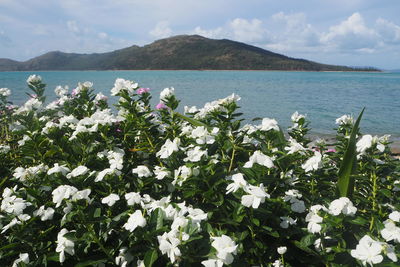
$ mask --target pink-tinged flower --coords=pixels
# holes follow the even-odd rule
[[[150,90],[150,88],[139,88],[136,92],[138,93],[136,94],[142,95],[140,94],[148,93]]]
[[[331,149],[327,149],[326,152],[329,153],[336,152],[336,149],[330,148]]]
[[[166,109],[167,109],[167,106],[163,103],[162,102],[158,104],[157,103],[156,108],[157,110]]]

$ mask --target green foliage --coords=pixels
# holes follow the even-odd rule
[[[362,113],[354,125],[349,117],[338,124],[336,143],[310,140],[307,136],[309,123],[305,116],[296,113],[292,115],[293,126],[288,130],[289,140],[275,120],[264,118],[259,125],[243,125],[238,108],[238,97],[234,95],[213,102],[202,109],[183,115],[176,112],[179,102],[170,88],[163,92],[163,109],[153,109],[150,104],[151,94],[130,81],[117,80],[111,92],[120,98],[116,106],[117,113],[112,112],[102,95],[94,95],[91,83],[78,84],[72,94],[58,92],[58,104],[45,108],[42,102],[44,84],[38,79],[28,85],[36,95],[21,107],[11,108],[6,96],[1,97],[0,184],[1,195],[0,222],[0,266],[12,266],[15,262],[32,266],[171,266],[229,265],[237,266],[353,266],[379,263],[383,266],[393,264],[400,248],[397,233],[400,229],[397,214],[400,209],[399,186],[400,164],[390,153],[387,138],[361,135],[358,129]],[[366,246],[372,246],[376,249],[363,261]],[[357,164],[357,173],[353,172],[353,164]],[[367,239],[369,245],[359,245]]]

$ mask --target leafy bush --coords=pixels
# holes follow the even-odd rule
[[[67,88],[56,87],[57,100],[45,106],[44,85],[40,77],[33,75],[26,81],[33,93],[25,104],[18,107],[6,101],[10,91],[4,88],[0,89],[1,140],[0,147],[0,180],[1,191],[0,226],[1,230],[0,253],[1,266],[102,266],[223,266],[347,266],[380,264],[395,267],[400,247],[399,161],[390,155],[388,138],[360,134],[358,124],[351,116],[345,115],[337,119],[337,136],[333,144],[320,140],[311,142],[307,137],[309,121],[297,112],[292,115],[293,125],[285,136],[274,119],[264,118],[259,125],[242,125],[236,95],[208,103],[201,109],[185,107],[185,115],[176,112],[179,103],[172,87],[162,90],[159,103],[154,110],[150,104],[151,95],[148,88],[139,88],[135,82],[117,79],[111,94],[120,97],[116,106],[118,113],[112,112],[103,93],[94,95],[91,82],[80,83],[69,95]]]

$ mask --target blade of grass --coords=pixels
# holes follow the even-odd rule
[[[356,136],[359,130],[359,124],[361,120],[365,108],[363,108],[355,123],[350,136],[348,144],[338,173],[338,179],[337,186],[339,193],[340,197],[346,197],[350,198],[354,190],[354,176],[352,176],[356,170]]]

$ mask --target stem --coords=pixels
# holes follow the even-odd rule
[[[374,224],[374,217],[376,210],[377,202],[376,204],[377,187],[377,177],[375,172],[372,172],[371,175],[371,181],[373,185],[372,192],[371,201],[372,199],[372,211],[370,223],[370,230],[371,232]]]
[[[230,173],[232,169],[234,160],[235,158],[235,151],[236,153],[235,147],[233,147],[232,152],[230,163],[228,171],[228,173]]]

